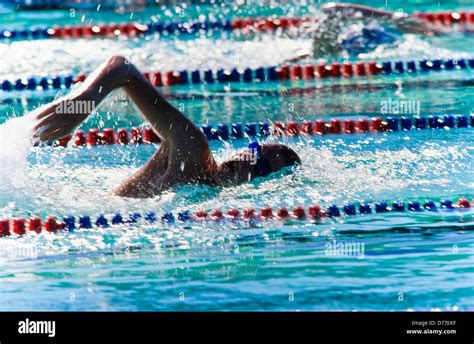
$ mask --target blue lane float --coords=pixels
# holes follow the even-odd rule
[[[118,24],[113,23],[92,25],[72,25],[48,27],[42,26],[36,26],[28,28],[14,29],[0,29],[0,40],[12,41],[13,40],[27,40],[50,39],[54,38],[67,39],[71,38],[75,39],[82,38],[105,37],[116,37],[121,36],[134,37],[140,35],[151,35],[155,34],[172,35],[202,33],[214,31],[219,31],[224,32],[233,30],[232,24],[230,20],[225,19],[197,20],[185,22],[166,20],[162,22],[158,22],[150,21],[142,23],[137,22]]]

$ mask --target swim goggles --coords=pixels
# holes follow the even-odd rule
[[[265,176],[269,174],[271,172],[267,165],[262,157],[262,145],[255,141],[252,141],[248,146],[248,148],[252,154],[256,154],[257,159],[256,163],[256,167],[257,175],[260,176]]]

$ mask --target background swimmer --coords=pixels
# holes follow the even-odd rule
[[[304,31],[313,37],[313,45],[312,52],[304,51],[292,58],[285,61],[293,62],[303,58],[310,57],[318,58],[336,54],[343,52],[349,55],[353,55],[370,51],[382,44],[393,44],[400,40],[403,33],[411,33],[429,35],[444,33],[449,29],[443,26],[427,23],[421,19],[401,12],[393,12],[350,3],[329,3],[322,8],[323,16],[315,23],[308,24]]]

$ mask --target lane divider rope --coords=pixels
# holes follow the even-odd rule
[[[431,72],[468,70],[466,69],[474,69],[474,57],[469,58],[397,61],[367,62],[340,63],[334,62],[328,65],[323,63],[317,65],[309,64],[304,66],[300,64],[264,67],[239,69],[239,68],[211,70],[192,70],[146,72],[142,74],[156,87],[165,86],[211,84],[219,83],[223,84],[234,83],[271,82],[297,80],[304,80],[309,81],[317,79],[336,78],[358,78],[363,79],[368,76],[383,75],[398,75]],[[21,78],[14,81],[6,80],[0,83],[0,90],[5,92],[18,91],[41,91],[66,89],[70,88],[73,83],[82,82],[87,78],[85,72],[77,75],[52,76]]]
[[[324,209],[318,205],[312,205],[307,208],[298,205],[292,209],[285,207],[279,207],[276,213],[272,207],[263,207],[258,210],[251,208],[240,210],[234,208],[224,212],[218,209],[210,211],[203,210],[195,212],[187,211],[182,211],[176,214],[169,212],[164,212],[161,216],[157,216],[156,212],[149,212],[143,214],[137,212],[130,214],[128,218],[124,218],[120,213],[116,213],[109,219],[103,214],[98,215],[94,223],[90,215],[82,215],[78,217],[71,215],[64,216],[58,221],[54,215],[48,215],[45,220],[37,216],[32,216],[28,221],[22,217],[10,219],[0,219],[0,237],[12,235],[23,235],[29,232],[41,233],[42,231],[54,233],[60,231],[72,231],[79,229],[103,228],[115,225],[132,224],[140,224],[143,220],[150,224],[161,222],[167,224],[173,224],[177,222],[197,222],[210,221],[220,223],[227,221],[235,222],[240,221],[246,221],[254,224],[265,221],[280,221],[284,223],[290,221],[302,221],[309,220],[320,224],[324,218],[338,218],[342,216],[347,216],[389,213],[410,211],[411,212],[420,212],[425,211],[436,212],[440,211],[444,212],[467,209],[474,205],[474,201],[470,202],[467,198],[459,198],[456,204],[449,200],[442,200],[438,205],[434,202],[429,200],[422,203],[415,201],[411,201],[406,204],[402,201],[393,202],[391,206],[385,201],[374,203],[348,203],[341,207],[334,204]]]
[[[375,133],[434,129],[474,128],[474,114],[468,115],[452,115],[448,114],[439,116],[435,115],[424,117],[417,116],[413,117],[388,117],[384,119],[379,117],[352,119],[342,119],[334,118],[326,120],[322,119],[314,121],[305,120],[301,122],[295,121],[256,122],[242,123],[220,124],[216,126],[207,124],[200,127],[209,141],[217,140],[226,141],[255,137],[267,137],[271,135],[278,137],[285,136],[308,136],[312,135],[341,134]],[[56,146],[67,147],[70,142],[76,147],[104,145],[150,144],[159,143],[160,139],[150,126],[140,126],[130,128],[120,128],[116,131],[112,128],[105,128],[101,131],[97,128],[90,129],[87,133],[83,130],[78,130],[73,134],[54,142],[45,143],[44,146]]]
[[[72,8],[81,9],[93,9],[97,10],[99,3],[100,5],[100,10],[105,8],[113,10],[117,8],[117,6],[122,6],[128,4],[133,4],[137,1],[109,0],[103,0],[99,1],[93,0],[5,0],[12,2],[20,9],[33,10],[37,9],[40,10],[51,9],[55,9],[68,10]],[[154,0],[141,0],[140,4],[148,6],[157,4]]]
[[[234,19],[200,20],[181,22],[168,20],[163,22],[151,22],[140,23],[136,22],[119,24],[113,23],[94,25],[72,25],[48,27],[41,26],[22,29],[0,29],[0,39],[15,40],[57,38],[66,39],[71,39],[101,37],[133,37],[155,33],[172,35],[181,34],[188,34],[211,31],[218,31],[259,32],[263,31],[270,32],[280,29],[285,30],[295,27],[299,27],[305,23],[318,21],[314,18],[308,17],[270,17],[266,18],[238,18]],[[415,16],[430,23],[449,26],[455,25],[462,26],[474,24],[474,11],[448,11],[444,12],[436,12],[414,13]]]

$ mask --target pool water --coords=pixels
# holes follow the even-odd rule
[[[466,210],[449,212],[409,212],[335,218],[320,224],[293,221],[288,223],[272,222],[251,226],[235,223],[139,224],[55,234],[0,237],[0,310],[51,310],[70,311],[97,310],[141,311],[272,310],[474,310],[474,211]],[[474,198],[474,140],[471,128],[334,136],[275,139],[289,144],[302,157],[303,164],[291,174],[283,173],[236,187],[216,189],[205,186],[181,186],[152,199],[132,200],[113,196],[112,190],[148,160],[156,149],[154,145],[83,148],[30,148],[27,142],[28,121],[22,114],[58,96],[54,91],[0,93],[0,135],[1,149],[0,218],[56,215],[105,214],[155,211],[159,216],[166,211],[282,206],[343,204],[348,201],[381,201]],[[468,114],[473,112],[474,81],[472,68],[460,71],[343,80],[202,86],[179,86],[162,90],[170,100],[198,124],[261,121],[368,117],[380,114],[381,102],[391,100],[419,101],[421,115]],[[90,72],[111,54],[125,55],[142,70],[240,68],[276,65],[311,45],[310,37],[291,38],[265,34],[247,39],[229,34],[214,34],[207,37],[188,36],[148,37],[132,39],[52,40],[0,42],[0,80],[34,76]],[[66,24],[85,22],[142,20],[170,17],[184,20],[204,15],[232,17],[266,15],[318,15],[317,7],[306,5],[236,6],[192,6],[180,12],[172,8],[153,8],[137,13],[86,12],[76,11],[72,18],[69,11],[14,12],[4,7],[0,12],[2,27]],[[400,44],[357,56],[353,60],[401,60],[429,58],[457,58],[473,56],[474,35],[459,32],[437,37],[404,36]],[[129,127],[143,123],[143,118],[121,91],[114,92],[80,128]],[[401,1],[389,1],[384,8],[406,12],[466,9],[474,8],[463,1],[423,1],[408,5]],[[227,143],[211,141],[211,148],[220,162],[235,149],[247,147],[248,139]],[[357,245],[359,254],[341,255],[332,250],[339,244]],[[380,6],[378,0],[359,3]],[[342,60],[341,56],[332,56],[329,61]],[[306,92],[287,92],[306,88]]]

